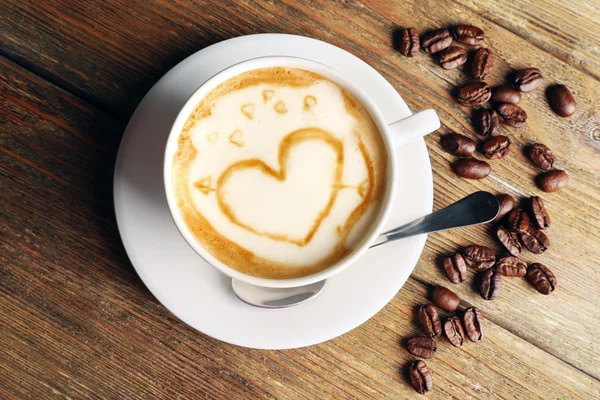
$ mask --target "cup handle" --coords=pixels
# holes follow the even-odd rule
[[[432,109],[428,109],[417,113],[392,123],[389,126],[391,133],[392,143],[394,147],[399,147],[417,138],[422,137],[440,128],[440,122],[436,112]]]

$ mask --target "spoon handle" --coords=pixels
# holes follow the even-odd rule
[[[402,226],[383,233],[378,237],[371,247],[376,247],[382,244],[415,235],[440,231],[484,223],[490,221],[495,218],[499,211],[499,203],[495,195],[484,191],[478,191],[454,203],[447,207]]]

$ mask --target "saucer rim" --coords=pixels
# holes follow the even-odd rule
[[[292,39],[299,44],[303,41],[306,46],[315,48],[314,61],[323,62],[316,53],[326,51],[337,52],[341,59],[357,64],[361,63],[368,68],[375,78],[388,84],[380,90],[393,91],[398,104],[394,105],[402,112],[396,113],[396,120],[412,114],[402,98],[388,82],[374,69],[355,56],[333,45],[313,39],[300,36],[281,34],[260,34],[240,37],[223,41],[196,52],[175,66],[160,79],[146,95],[134,113],[126,129],[120,146],[115,169],[114,186],[115,212],[120,233],[127,253],[136,271],[144,283],[152,293],[163,305],[184,322],[201,332],[222,341],[246,347],[265,349],[281,349],[302,347],[333,339],[359,326],[380,311],[394,296],[403,285],[415,266],[423,250],[427,235],[423,235],[413,238],[410,265],[407,272],[398,275],[394,281],[395,291],[379,298],[377,302],[363,317],[337,330],[315,335],[311,334],[299,339],[278,341],[272,345],[264,341],[240,340],[218,334],[213,329],[201,328],[185,315],[174,310],[178,308],[156,283],[142,265],[142,261],[134,248],[133,238],[129,237],[121,205],[121,192],[122,178],[128,143],[134,134],[136,117],[142,114],[152,97],[160,95],[161,85],[179,69],[191,67],[193,62],[199,62],[202,56],[217,50],[225,51],[227,47],[247,45],[251,41],[277,42],[284,47]],[[423,156],[427,168],[423,172],[427,177],[424,182],[423,206],[425,212],[430,212],[433,204],[433,187],[431,166],[424,140],[418,138],[419,157]],[[384,115],[386,121],[390,121],[389,109],[388,116]],[[331,281],[340,279],[337,274]],[[248,311],[250,313],[256,312],[256,308]],[[307,55],[298,53],[301,58]],[[277,52],[270,55],[282,55]],[[212,274],[206,270],[205,275]],[[296,308],[287,308],[292,311]]]

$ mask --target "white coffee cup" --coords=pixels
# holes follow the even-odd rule
[[[368,249],[380,233],[393,204],[397,183],[397,168],[395,148],[438,129],[440,124],[437,114],[432,110],[426,110],[402,119],[391,124],[387,124],[378,108],[362,89],[358,87],[348,78],[338,71],[328,66],[308,59],[284,56],[271,56],[252,59],[231,66],[216,74],[197,89],[187,101],[179,113],[170,131],[167,142],[164,160],[164,179],[167,202],[174,221],[181,234],[190,246],[208,263],[230,277],[257,286],[282,288],[302,286],[326,279],[340,272],[350,265]],[[172,178],[173,158],[177,148],[178,138],[186,121],[196,106],[210,91],[223,82],[242,73],[256,69],[270,67],[284,67],[302,69],[316,73],[338,84],[358,100],[369,113],[381,133],[388,154],[386,186],[379,211],[367,232],[349,255],[326,269],[308,276],[290,279],[267,279],[244,274],[220,262],[200,245],[187,227],[178,209],[173,188]]]

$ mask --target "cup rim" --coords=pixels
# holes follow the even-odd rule
[[[327,279],[340,272],[355,262],[369,247],[380,233],[390,211],[396,191],[396,157],[389,127],[379,109],[368,95],[341,72],[323,63],[305,58],[292,56],[264,56],[250,59],[232,65],[220,71],[207,80],[192,93],[181,108],[170,129],[163,158],[163,179],[169,212],[179,232],[191,248],[201,257],[213,267],[230,277],[257,286],[276,288],[288,288],[301,286]],[[226,80],[245,72],[261,68],[276,67],[278,66],[302,69],[314,72],[332,81],[345,89],[363,105],[375,123],[380,133],[387,152],[387,170],[386,187],[376,222],[372,224],[367,234],[362,238],[349,255],[319,272],[303,277],[284,279],[263,278],[245,274],[228,266],[217,259],[199,244],[188,229],[178,209],[172,187],[172,161],[177,140],[185,122],[200,100],[215,87]]]

